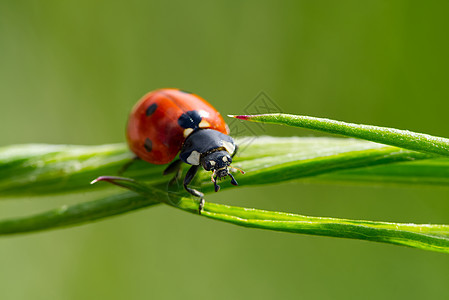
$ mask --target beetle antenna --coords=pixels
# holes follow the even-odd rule
[[[245,174],[245,171],[242,170],[238,168],[231,166],[230,167],[230,168],[235,169],[239,171],[240,171],[240,172],[242,175]]]
[[[215,183],[216,181],[214,178],[216,171],[217,170],[213,170],[211,177],[211,181]]]

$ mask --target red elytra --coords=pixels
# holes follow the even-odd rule
[[[197,95],[177,89],[169,88],[153,91],[143,96],[133,108],[128,121],[127,130],[127,139],[130,149],[140,158],[148,162],[155,164],[166,164],[172,161],[179,152],[188,133],[179,125],[178,120],[182,114],[193,110],[198,111],[202,118],[201,128],[207,128],[216,130],[225,134],[229,134],[229,129],[219,112],[205,100]]]

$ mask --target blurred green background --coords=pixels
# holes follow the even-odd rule
[[[0,7],[0,145],[37,142],[44,143],[97,144],[123,142],[127,114],[135,102],[148,91],[163,87],[177,87],[197,93],[207,99],[225,115],[239,113],[263,90],[286,112],[406,129],[449,137],[447,122],[449,65],[449,2],[445,1],[140,1],[23,1],[1,0]],[[381,298],[440,299],[449,293],[449,255],[401,247],[351,240],[289,234],[243,228],[198,217],[163,205],[80,227],[0,239],[0,299],[158,299],[162,298],[205,299],[255,298],[264,299],[377,299]],[[449,224],[449,189],[442,188],[322,185],[297,182],[280,185],[231,189],[207,197],[209,201],[314,215],[390,221]],[[98,195],[84,192],[78,195],[19,199],[1,202],[0,217],[23,215],[64,204],[93,199]],[[317,136],[314,132],[266,125],[263,134]]]

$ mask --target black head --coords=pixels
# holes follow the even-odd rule
[[[228,152],[223,150],[224,151],[216,151],[206,155],[200,159],[201,164],[206,171],[212,171],[212,180],[215,186],[215,191],[218,191],[220,187],[216,184],[217,179],[221,179],[227,176],[231,176],[231,182],[234,186],[238,184],[234,177],[229,172],[229,167],[232,162],[232,158]]]

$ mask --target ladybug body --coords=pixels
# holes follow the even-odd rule
[[[199,128],[208,128],[213,129],[225,134],[229,134],[229,130],[219,112],[203,99],[196,95],[181,91],[177,89],[161,89],[146,94],[135,106],[132,111],[128,122],[127,133],[127,138],[129,146],[134,153],[140,158],[153,164],[166,164],[172,161],[176,156],[180,150],[186,137]]]
[[[203,194],[198,191],[188,187],[200,165],[206,170],[213,172],[212,179],[215,185],[215,191],[220,190],[215,179],[227,176],[231,176],[231,183],[237,185],[235,179],[229,172],[230,165],[237,149],[233,139],[229,135],[229,129],[219,112],[205,100],[196,95],[176,89],[161,89],[146,94],[135,106],[130,115],[127,128],[127,138],[129,147],[135,153],[137,157],[153,164],[166,164],[170,162],[179,154],[179,158],[171,163],[164,172],[164,174],[175,172],[180,175],[180,161],[192,165],[187,173],[184,182],[185,189],[190,193],[201,198],[200,212],[203,202]]]

